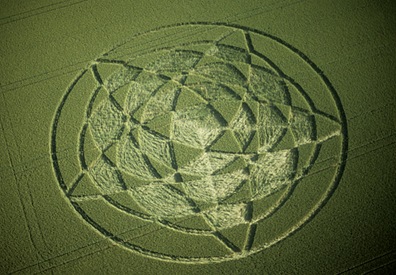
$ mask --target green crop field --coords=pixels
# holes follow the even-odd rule
[[[32,1],[1,1],[0,10],[0,234],[0,274],[391,274],[396,268],[395,204],[396,162],[396,97],[395,86],[396,5],[389,1],[274,0],[256,1],[173,1],[36,0]]]

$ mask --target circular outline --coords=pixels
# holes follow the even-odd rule
[[[328,186],[322,197],[306,215],[303,219],[301,219],[298,223],[291,227],[289,231],[281,235],[273,241],[249,250],[249,253],[235,253],[230,255],[213,257],[192,257],[174,256],[167,254],[151,251],[136,245],[126,242],[105,229],[91,219],[77,203],[69,200],[75,209],[83,218],[87,222],[104,235],[112,240],[146,256],[161,260],[178,262],[183,263],[206,263],[227,261],[246,257],[246,256],[255,254],[271,246],[296,233],[315,217],[316,215],[329,200],[339,184],[346,166],[348,146],[348,133],[346,115],[342,105],[341,100],[335,89],[329,80],[324,74],[322,70],[303,53],[288,43],[277,37],[263,31],[235,24],[226,23],[190,22],[188,23],[176,24],[164,26],[141,33],[135,34],[129,39],[117,45],[113,49],[102,55],[104,56],[139,36],[169,28],[175,28],[183,26],[220,26],[234,28],[255,33],[271,39],[281,45],[289,49],[296,54],[307,63],[321,79],[329,90],[340,118],[341,130],[341,144],[340,161],[334,175],[334,180]],[[57,146],[56,142],[57,128],[61,113],[68,97],[77,83],[87,71],[89,69],[84,69],[76,78],[68,88],[61,101],[57,109],[53,120],[51,132],[51,157],[55,175],[60,186],[66,195],[67,186],[64,181],[60,170],[56,153]]]
[[[281,208],[292,194],[294,189],[302,178],[304,176],[308,174],[319,154],[320,148],[318,142],[315,142],[315,148],[309,160],[309,165],[304,167],[303,172],[298,178],[295,178],[293,183],[289,186],[279,189],[282,193],[273,206],[259,216],[249,222],[250,225],[258,223],[271,216]],[[175,230],[198,235],[209,235],[217,231],[211,230],[197,229],[181,226],[166,220],[152,218],[148,215],[129,208],[113,199],[108,195],[103,195],[104,199],[115,207],[129,215],[131,215],[149,221],[156,221],[160,223],[164,226]],[[267,57],[256,51],[253,54],[270,64],[276,72],[278,76],[282,77],[283,84],[294,86],[304,98],[310,112],[315,113],[315,109],[312,98],[309,97],[301,87],[297,87],[297,83],[293,79],[287,75],[279,68]],[[171,51],[179,48],[182,46],[207,44],[213,41],[200,40],[189,43],[180,43],[175,46],[167,46],[160,48],[156,48],[141,55],[142,56],[148,55],[154,52]],[[79,146],[81,151],[85,142],[84,138],[87,128],[87,124],[92,114],[92,111],[88,106],[87,117],[84,125],[80,132]],[[80,155],[80,165],[83,169],[87,169],[86,161],[84,155]],[[89,107],[93,104],[97,95],[98,89],[90,96],[89,103]],[[122,61],[110,59],[104,62],[105,64],[117,61],[117,63]],[[288,104],[290,104],[290,95],[287,87],[286,89]],[[278,112],[281,111],[274,105],[272,105]],[[222,83],[220,85],[229,88],[226,84]],[[315,121],[314,131],[315,133],[317,129]],[[277,142],[279,142],[285,134],[285,131],[281,137]],[[127,62],[125,62],[124,66],[129,66]],[[91,69],[96,65],[93,65],[89,68]],[[260,200],[265,197],[258,199]]]
[[[249,222],[250,225],[259,223],[271,216],[281,209],[293,192],[295,188],[304,176],[308,174],[319,154],[320,146],[318,142],[315,142],[315,147],[314,151],[309,159],[309,164],[303,168],[303,172],[297,179],[295,174],[293,183],[289,186],[280,188],[278,191],[283,193],[276,201],[273,206],[266,211],[262,213],[257,217]],[[182,226],[166,220],[151,217],[150,215],[131,209],[115,200],[109,195],[103,195],[104,199],[113,206],[122,211],[128,215],[132,215],[138,218],[148,221],[155,221],[160,223],[165,227],[184,233],[188,233],[196,235],[213,235],[216,231],[214,230],[198,229]],[[308,95],[305,92],[292,78],[287,75],[271,61],[271,59],[263,55],[259,52],[255,51],[253,54],[262,59],[272,66],[278,76],[282,77],[282,81],[284,85],[292,85],[297,89],[304,98],[310,112],[315,113],[315,107],[312,98]],[[167,46],[160,48],[156,48],[141,55],[144,56],[163,51],[171,51],[187,45],[200,45],[210,43],[213,41],[200,40],[189,43],[180,43],[175,46]],[[84,136],[88,126],[88,121],[92,114],[92,110],[88,107],[87,115],[85,123],[80,132],[79,146],[81,151],[85,142]],[[87,170],[86,160],[84,155],[80,153],[80,165],[83,170]],[[99,89],[98,87],[89,99],[89,106],[93,105]],[[122,62],[120,60],[106,59],[105,63]],[[290,95],[287,87],[286,86],[287,97],[287,104],[290,104]],[[270,105],[277,110],[275,111],[281,112],[275,105]],[[127,67],[131,66],[126,62],[121,63]],[[314,132],[316,133],[317,129],[315,121],[314,124]],[[221,83],[220,85],[229,88],[227,84]],[[272,194],[270,194],[264,197],[258,199],[260,200],[266,198]],[[280,141],[285,134],[285,131],[281,137],[276,143]],[[89,69],[93,69],[96,65],[92,65]],[[250,227],[248,231],[252,230]]]

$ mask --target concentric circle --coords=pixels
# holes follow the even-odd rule
[[[164,260],[198,263],[216,262],[241,258],[259,252],[288,237],[313,218],[329,199],[341,179],[346,160],[347,132],[345,115],[339,98],[330,82],[313,62],[292,46],[278,38],[263,32],[240,26],[225,24],[191,23],[161,28],[135,36],[92,62],[75,79],[65,93],[54,117],[51,148],[54,170],[58,181],[67,198],[84,220],[105,236],[119,244],[143,255]]]

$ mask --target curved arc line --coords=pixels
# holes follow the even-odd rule
[[[61,170],[60,170],[58,158],[56,154],[57,150],[57,143],[56,139],[58,127],[59,120],[61,116],[61,113],[67,100],[73,89],[79,80],[84,76],[88,69],[84,69],[75,79],[72,83],[68,88],[59,105],[56,111],[55,116],[52,123],[51,136],[51,156],[55,175],[65,195],[66,195],[68,190],[67,186],[64,181]]]

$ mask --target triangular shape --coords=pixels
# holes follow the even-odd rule
[[[124,181],[125,185],[127,189],[134,189],[143,186],[148,185],[152,182],[151,181],[145,180],[135,176],[129,175],[131,174],[120,172],[122,173],[122,177]]]
[[[211,230],[211,228],[207,223],[205,219],[200,215],[197,215],[193,216],[189,216],[177,219],[178,220],[174,220],[170,219],[170,223],[171,222],[179,226],[186,228],[200,230]]]
[[[135,214],[135,212],[141,213],[146,215],[148,214],[136,201],[131,192],[132,191],[127,190],[125,191],[119,192],[114,194],[110,194],[109,197],[113,200],[120,204],[124,207],[127,208],[127,211],[132,213]]]
[[[305,174],[305,170],[309,168],[311,164],[310,162],[314,152],[317,145],[316,143],[310,143],[308,144],[301,145],[297,148],[298,152],[298,157],[297,172],[297,176],[301,176]]]
[[[88,174],[83,174],[82,178],[80,180],[77,184],[77,185],[74,189],[71,194],[71,196],[85,196],[102,195],[101,191],[100,190]]]
[[[220,230],[220,233],[226,238],[233,244],[241,250],[242,250],[245,244],[245,240],[249,226],[249,224],[240,224],[233,227],[227,228]]]
[[[198,68],[204,66],[208,65],[209,64],[215,63],[224,62],[222,59],[209,55],[204,55],[201,59],[196,67]]]
[[[147,104],[147,103],[143,105],[138,108],[132,115],[133,118],[142,123],[144,119],[144,116],[145,108]]]
[[[165,115],[159,116],[156,117],[147,123],[146,126],[150,129],[164,136],[169,138],[171,133],[172,123],[173,113],[166,113]]]
[[[236,115],[241,107],[241,101],[237,100],[217,100],[215,101],[211,101],[211,105],[219,112],[229,124]]]
[[[219,43],[224,44],[238,48],[247,50],[247,45],[244,33],[243,32],[243,31],[238,30],[227,36],[219,41]]]
[[[244,98],[245,95],[247,91],[247,89],[243,87],[239,86],[233,86],[231,89],[234,93],[238,95],[241,99]]]
[[[296,147],[295,141],[292,132],[288,127],[286,130],[286,131],[281,138],[277,144],[272,149],[272,151],[279,151],[294,148]]]
[[[158,173],[162,178],[165,178],[170,175],[174,173],[175,171],[173,168],[169,167],[166,165],[149,156],[147,156],[150,162],[153,167]]]
[[[235,203],[246,202],[250,200],[251,200],[252,195],[249,181],[244,181],[240,187],[230,196],[223,200],[225,201],[222,202],[227,203]]]
[[[277,104],[276,107],[281,112],[284,117],[285,121],[289,121],[291,118],[291,107],[287,105]]]
[[[97,63],[96,66],[98,72],[103,82],[105,82],[109,77],[109,76],[123,68],[124,67],[120,64],[114,63]]]
[[[112,93],[113,98],[115,99],[120,106],[125,106],[127,96],[129,92],[129,85],[125,85],[120,88],[116,90]]]
[[[297,108],[299,108],[305,110],[310,110],[310,106],[307,101],[299,90],[292,84],[288,82],[286,82],[287,84],[287,86],[291,100],[291,106]]]
[[[91,127],[89,124],[86,132],[84,140],[84,156],[86,164],[87,164],[88,168],[92,167],[93,163],[98,159],[100,158],[102,151],[97,147],[91,132]]]
[[[238,157],[234,160],[228,165],[222,169],[215,172],[215,174],[222,174],[231,173],[236,171],[241,170],[247,167],[247,164],[243,157]]]
[[[210,55],[212,55],[221,59],[227,62],[236,63],[234,62],[241,63],[247,63],[249,59],[249,55],[247,51],[245,49],[232,46],[219,43],[214,51],[207,53]]]
[[[201,156],[204,152],[204,150],[188,146],[177,142],[173,142],[173,151],[175,155],[177,165],[179,168],[186,165],[187,164]]]
[[[315,117],[307,112],[298,111],[294,109],[292,111],[292,117],[290,121],[290,128],[294,136],[295,144],[299,145],[303,144],[310,143],[315,140],[316,140]]]
[[[251,54],[251,64],[254,66],[256,66],[267,70],[271,72],[272,72],[277,75],[276,71],[263,59],[260,57],[254,54]]]
[[[226,130],[222,136],[212,145],[210,149],[213,151],[230,152],[237,153],[241,152],[241,149],[237,140],[235,136],[230,130]]]
[[[257,131],[256,130],[253,134],[253,136],[250,141],[245,150],[243,151],[246,153],[257,153],[260,145],[259,142],[259,132]]]
[[[341,128],[342,128],[340,123],[322,115],[314,115],[315,119],[316,131],[317,140],[320,141],[324,141],[334,136],[342,134],[341,133]]]
[[[244,63],[237,63],[233,64],[245,77],[248,81],[249,80],[250,74],[250,68],[251,68],[250,64]]]
[[[183,87],[181,91],[177,100],[176,111],[178,111],[186,108],[190,108],[194,106],[205,104],[206,104],[206,101],[194,91],[188,88],[184,87]]]
[[[256,122],[259,118],[259,111],[260,103],[257,101],[252,99],[248,99],[247,101],[246,99],[246,102],[249,108],[252,112],[254,116],[256,118]]]
[[[104,153],[105,156],[114,164],[118,163],[117,162],[117,145],[118,144],[114,143],[108,147]]]

